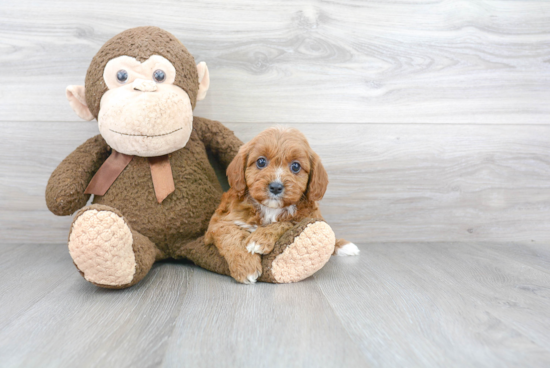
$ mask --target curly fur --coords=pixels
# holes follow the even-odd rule
[[[228,180],[231,186],[230,190],[223,195],[221,203],[210,222],[206,237],[206,243],[215,245],[228,263],[231,274],[237,281],[246,283],[250,276],[261,270],[259,254],[269,254],[274,248],[275,244],[283,234],[291,229],[299,222],[308,218],[323,219],[317,201],[322,199],[328,185],[328,176],[318,155],[312,150],[303,134],[296,129],[284,128],[270,128],[261,133],[242,147],[227,169]],[[276,181],[281,183],[285,186],[281,195],[275,196],[269,191],[269,184]],[[265,168],[257,167],[256,162],[261,156],[269,162]],[[294,174],[289,167],[294,162],[300,162],[301,170]],[[334,245],[341,246],[350,242],[340,239]]]

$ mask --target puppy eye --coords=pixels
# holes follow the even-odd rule
[[[292,162],[290,166],[291,171],[296,174],[301,171],[301,167],[300,163],[295,161],[296,162]]]
[[[265,157],[261,157],[257,159],[256,164],[256,165],[258,169],[262,169],[266,167],[268,163],[266,158]]]
[[[126,70],[119,70],[116,75],[118,81],[123,84],[124,83],[128,80],[128,74]]]
[[[154,71],[153,76],[154,80],[159,83],[161,83],[166,79],[166,75],[165,72],[159,69],[159,70]]]

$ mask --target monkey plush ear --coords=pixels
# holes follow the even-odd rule
[[[199,79],[199,89],[197,95],[197,101],[203,100],[206,96],[207,90],[208,92],[210,82],[208,68],[205,62],[200,62],[197,66],[198,75]]]
[[[85,93],[85,87],[77,85],[71,85],[66,88],[66,95],[72,108],[81,119],[88,121],[95,119],[93,115],[87,106],[86,102]]]

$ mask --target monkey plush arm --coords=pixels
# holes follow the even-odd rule
[[[99,134],[84,143],[63,160],[51,175],[46,188],[46,203],[51,212],[59,216],[63,216],[70,215],[85,205],[90,197],[90,194],[84,194],[85,189],[98,169],[108,157],[110,153],[110,149],[104,139]]]
[[[211,151],[218,159],[225,169],[237,154],[239,149],[243,142],[238,139],[231,130],[227,128],[219,122],[199,117],[194,117],[193,124],[193,129],[195,129],[201,140],[205,145],[207,149]]]

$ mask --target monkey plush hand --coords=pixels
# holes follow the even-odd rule
[[[206,153],[210,153],[225,169],[236,155],[242,143],[231,131],[218,122],[192,116],[196,102],[204,98],[209,86],[209,74],[205,63],[196,64],[190,53],[172,34],[155,27],[139,27],[122,32],[103,45],[90,64],[84,86],[67,86],[67,98],[78,116],[86,120],[98,119],[100,135],[91,138],[66,157],[52,174],[46,189],[46,204],[55,215],[64,216],[76,213],[69,234],[69,251],[75,265],[86,280],[98,286],[109,288],[124,288],[135,284],[145,277],[154,262],[165,258],[187,259],[204,268],[221,274],[230,275],[227,263],[214,246],[205,244],[204,237],[211,217],[220,202],[222,190]],[[318,232],[312,235],[310,223],[300,223],[285,234],[271,253],[262,257],[262,281],[276,283],[300,281],[320,268],[328,261],[334,242],[332,230],[324,222],[316,221]],[[93,193],[93,205],[85,206]]]

